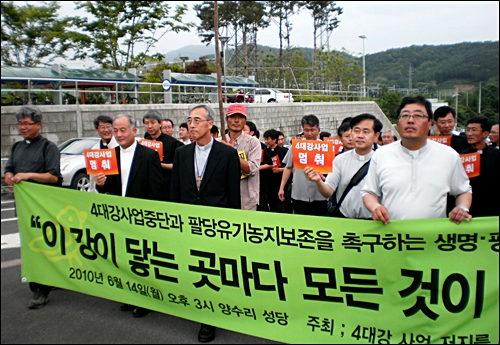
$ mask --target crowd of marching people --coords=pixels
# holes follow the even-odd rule
[[[201,104],[193,106],[186,115],[186,121],[178,126],[178,139],[174,137],[175,126],[172,120],[163,118],[157,110],[147,111],[142,118],[145,134],[144,139],[161,142],[162,153],[142,145],[136,140],[137,124],[134,117],[123,114],[113,119],[105,114],[95,118],[94,127],[101,140],[93,149],[115,149],[119,174],[109,175],[101,173],[92,175],[88,191],[128,197],[252,211],[288,213],[381,221],[385,225],[392,220],[434,218],[447,218],[457,224],[478,217],[499,215],[499,173],[498,124],[493,125],[487,117],[475,116],[468,119],[464,136],[456,133],[456,112],[450,107],[441,107],[433,112],[430,102],[421,96],[404,98],[397,111],[397,129],[383,130],[383,124],[374,115],[365,113],[345,119],[336,131],[343,148],[334,158],[332,171],[327,174],[321,173],[311,166],[301,169],[295,168],[294,147],[285,144],[285,134],[273,128],[260,129],[249,119],[245,104],[230,104],[225,113],[228,133],[220,133],[214,123],[215,113],[209,105]],[[27,105],[16,113],[17,124],[23,140],[14,144],[5,171],[5,182],[9,185],[24,181],[61,186],[60,155],[57,146],[41,135],[42,115],[39,109]],[[318,117],[310,113],[301,119],[302,132],[295,137],[302,140],[321,141],[332,135],[322,131]],[[36,283],[29,283],[34,295],[28,307],[36,310],[47,303],[50,287]],[[459,155],[472,153],[480,154],[480,173],[470,179]],[[199,342],[209,342],[215,338],[215,327],[202,323],[198,336]],[[123,303],[120,310],[131,311],[136,318],[146,315],[148,310]],[[430,139],[429,134],[450,137],[449,146]]]

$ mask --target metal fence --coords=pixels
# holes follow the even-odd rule
[[[169,91],[164,90],[161,83],[154,83],[134,81],[99,80],[45,78],[1,77],[1,89],[2,105],[81,104],[156,104],[187,103],[218,103],[217,87],[213,85],[179,84],[172,84]],[[351,91],[325,90],[295,89],[283,89],[273,88],[279,91],[292,94],[295,102],[320,102],[343,101],[357,101],[362,100],[363,92],[359,90]],[[223,98],[227,103],[227,96],[236,94],[237,89],[245,92],[254,93],[256,88],[250,87],[222,86]],[[287,102],[293,102],[290,98]]]

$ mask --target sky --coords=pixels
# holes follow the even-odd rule
[[[466,42],[499,41],[499,1],[386,1],[337,1],[337,5],[343,8],[343,12],[338,18],[341,24],[332,32],[329,43],[332,50],[345,50],[354,56],[362,56],[363,48],[366,55],[396,48],[408,47],[414,45],[445,45]],[[313,29],[312,20],[307,10],[303,10],[291,18],[292,25],[291,42],[292,46],[305,47],[313,47]],[[166,53],[193,44],[202,44],[195,29],[188,33],[167,33],[152,52]],[[272,23],[269,28],[258,33],[258,44],[275,47],[279,47],[278,30],[277,25]],[[60,16],[86,15],[83,10],[76,10],[73,1],[61,2]],[[185,22],[194,22],[197,26],[199,22],[193,7],[196,2],[188,2],[189,11],[184,18]],[[66,66],[73,68],[82,68],[82,62],[65,61]],[[93,63],[88,61],[83,63],[90,67]],[[171,1],[172,7],[178,3]],[[367,39],[359,38],[363,34]]]

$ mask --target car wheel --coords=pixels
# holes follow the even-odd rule
[[[268,102],[269,103],[278,103],[277,100],[273,99],[269,99]]]
[[[83,173],[79,173],[74,177],[72,188],[78,190],[83,191],[87,191],[89,187],[89,181],[90,183],[89,177],[87,174]]]

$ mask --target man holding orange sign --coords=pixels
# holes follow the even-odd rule
[[[91,148],[92,150],[109,149],[115,148],[118,144],[115,139],[113,135],[113,120],[110,116],[106,115],[98,115],[94,120],[94,125],[96,132],[102,139]],[[97,193],[95,179],[94,174],[89,174],[89,185],[87,191]],[[86,162],[87,168],[91,165]]]
[[[297,166],[293,175],[292,203],[295,214],[326,216],[327,212],[327,205],[326,198],[317,190],[315,182],[308,180],[304,172]],[[307,115],[302,118],[301,122],[305,139],[312,142],[304,142],[304,146],[300,144],[301,140],[293,141],[299,144],[299,148],[303,146],[308,150],[309,145],[313,145],[313,149],[322,152],[326,154],[328,152],[323,151],[323,144],[330,145],[330,151],[333,155],[331,143],[324,142],[318,139],[320,130],[319,125],[319,119],[314,115]],[[291,148],[283,160],[286,165],[283,175],[279,191],[278,196],[281,201],[285,201],[285,195],[284,190],[287,182],[295,166],[294,156],[299,157],[293,153],[298,150],[293,143]],[[324,171],[330,172],[332,167],[333,157],[329,157],[315,154],[312,160],[318,166],[322,166]],[[309,156],[301,155],[302,162],[298,161],[301,166],[305,167],[309,161]]]
[[[355,117],[350,121],[351,131],[351,135],[355,145],[355,149],[338,156],[333,162],[333,171],[328,174],[325,182],[323,182],[322,177],[316,168],[309,166],[303,170],[309,180],[315,182],[319,191],[324,197],[330,198],[336,190],[337,208],[338,212],[333,216],[344,218],[366,219],[371,218],[371,212],[364,206],[362,197],[360,193],[364,178],[368,169],[368,165],[372,155],[374,154],[373,145],[378,138],[382,129],[383,125],[376,117],[370,114],[362,114]],[[354,176],[358,176],[355,183]]]
[[[456,152],[460,154],[469,147],[469,145],[466,138],[462,136],[453,134],[453,130],[456,125],[456,112],[451,107],[447,106],[441,106],[434,111],[434,119],[436,126],[440,133],[440,137],[449,137],[450,141],[447,145],[452,147]]]

